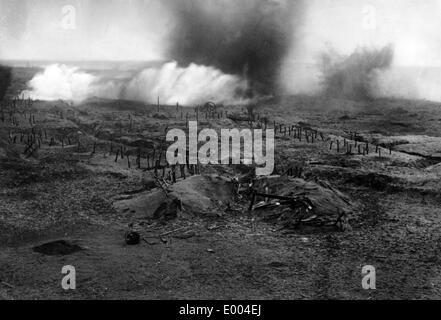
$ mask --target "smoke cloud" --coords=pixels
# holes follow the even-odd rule
[[[321,60],[323,94],[335,97],[343,97],[351,99],[360,100],[374,98],[376,89],[378,88],[377,77],[378,72],[389,68],[392,64],[394,55],[392,46],[390,45],[380,49],[375,49],[359,48],[347,57],[343,56],[332,50],[322,54]]]
[[[136,99],[151,100],[159,94],[164,102],[179,98],[189,103],[201,100],[203,93],[195,93],[192,88],[202,88],[205,96],[215,96],[218,100],[236,101],[239,92],[244,92],[242,99],[263,95],[307,93],[312,94],[323,93],[355,99],[389,96],[421,99],[440,100],[441,85],[441,32],[441,0],[418,1],[414,0],[388,1],[374,0],[237,0],[88,0],[56,1],[0,0],[0,11],[7,13],[0,18],[0,59],[42,60],[61,63],[68,61],[177,61],[171,71],[139,70],[124,80],[93,74],[84,75],[80,68],[70,73],[66,70],[42,79],[62,77],[59,96],[88,96],[90,87],[96,88],[98,94]],[[65,4],[75,8],[75,27],[66,29],[63,23],[66,15],[62,9]],[[173,81],[159,86],[146,80],[159,77],[158,72],[167,75]],[[215,82],[207,91],[195,78]],[[42,96],[55,96],[51,92],[47,93],[36,83],[34,93],[46,93]],[[182,85],[180,78],[184,76],[191,82],[192,86]],[[149,87],[136,89],[140,84],[149,82]],[[187,92],[197,95],[194,99],[187,96]],[[244,90],[245,82],[251,90]],[[391,43],[394,49],[385,49]],[[335,48],[330,54],[329,47]]]
[[[165,103],[170,105],[178,102],[184,105],[200,104],[209,101],[214,101],[218,103],[240,103],[243,93],[247,87],[247,83],[238,76],[224,74],[219,70],[212,67],[203,66],[192,63],[186,68],[178,67],[177,62],[169,62],[158,69],[152,68],[144,70],[127,83],[123,83],[120,90],[122,98],[134,98],[138,100],[149,102],[155,101],[157,96]]]
[[[76,67],[71,67],[64,65],[53,64],[45,68],[43,72],[39,73],[33,77],[28,84],[30,91],[24,92],[25,96],[28,96],[34,99],[47,100],[56,100],[60,99],[65,100],[82,100],[88,97],[92,92],[93,88],[93,84],[97,79],[95,76],[81,71]]]
[[[186,66],[192,63],[213,66],[228,74],[242,75],[248,81],[251,88],[260,93],[274,93],[278,85],[280,68],[284,58],[291,46],[291,34],[299,20],[303,6],[303,1],[297,0],[279,1],[271,0],[244,0],[240,1],[218,0],[203,0],[179,1],[167,0],[166,5],[170,9],[175,22],[170,34],[169,44],[167,52],[170,58],[177,60],[180,65]]]
[[[204,103],[208,101],[213,101],[217,103],[242,103],[241,97],[247,88],[247,83],[239,77],[225,74],[214,68],[191,64],[186,68],[178,67],[177,62],[170,62],[158,67],[147,68],[134,73],[125,78],[93,74],[82,71],[75,67],[57,64],[46,67],[43,72],[36,74],[27,86],[31,89],[23,93],[33,99],[50,100],[59,100],[57,99],[80,101],[93,97],[133,100],[149,103],[156,103],[158,96],[161,103],[172,105],[178,102],[182,105],[191,105]]]
[[[423,3],[413,0],[391,1],[371,0],[367,2],[363,0],[343,0],[335,1],[309,0],[306,6],[302,18],[302,25],[293,31],[292,47],[289,51],[281,70],[281,84],[286,94],[325,94],[337,97],[356,99],[387,97],[441,101],[441,37],[439,31],[441,27],[441,0],[428,0]]]
[[[397,67],[381,71],[376,73],[376,77],[375,86],[373,90],[375,97],[387,97],[411,99],[435,101],[437,102],[441,102],[441,68],[439,67],[428,68],[420,67]]]

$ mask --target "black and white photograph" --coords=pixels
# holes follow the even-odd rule
[[[0,300],[108,300],[179,301],[175,308],[167,308],[173,315],[206,318],[247,316],[256,319],[269,314],[263,301],[336,300],[440,300],[441,290],[441,0],[0,0]],[[206,301],[231,301],[219,307]]]

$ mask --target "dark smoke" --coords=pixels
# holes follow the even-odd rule
[[[336,97],[343,97],[356,100],[372,99],[376,95],[373,91],[376,71],[387,69],[392,65],[394,53],[392,45],[390,45],[380,49],[370,49],[364,48],[358,49],[349,56],[341,56],[331,50],[321,56],[321,63],[323,78],[323,83],[324,93],[329,96]]]
[[[2,101],[5,95],[7,90],[11,83],[12,76],[11,75],[11,69],[10,67],[2,66],[0,64],[0,101]]]
[[[169,0],[166,4],[170,7],[175,19],[175,26],[170,40],[171,44],[168,51],[171,59],[175,59],[182,67],[192,63],[216,67],[225,73],[245,76],[254,92],[269,94],[276,90],[282,60],[289,48],[291,37],[301,1],[297,0],[289,0],[284,3],[280,1],[260,0],[242,0],[238,1],[224,0]]]

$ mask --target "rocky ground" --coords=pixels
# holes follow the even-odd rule
[[[90,100],[78,106],[63,102],[17,102],[15,109],[3,109],[4,121],[0,122],[0,299],[361,299],[435,299],[441,297],[440,263],[441,187],[441,113],[438,104],[397,100],[379,100],[363,102],[303,97],[287,97],[256,106],[254,127],[265,122],[270,129],[276,124],[276,173],[282,176],[276,180],[260,181],[257,187],[279,195],[291,196],[305,193],[314,205],[314,217],[332,219],[345,212],[344,228],[310,224],[292,225],[293,208],[265,206],[261,198],[256,199],[256,209],[249,212],[250,194],[237,192],[236,179],[246,181],[251,169],[240,165],[202,165],[196,173],[185,167],[186,179],[160,186],[146,163],[158,158],[168,128],[186,128],[186,119],[196,120],[194,108],[146,106],[135,102]],[[242,120],[249,115],[242,107],[228,107],[209,117],[203,112],[198,114],[200,127],[216,128],[245,128],[250,124]],[[77,273],[77,290],[65,292],[61,286],[63,265],[74,265]],[[361,268],[366,265],[375,266],[377,273],[376,290],[365,291],[361,285]],[[144,237],[138,245],[126,245],[124,235],[129,229],[138,232]],[[37,148],[28,150],[35,136]],[[297,137],[299,128],[309,136]],[[295,174],[286,174],[290,168],[295,168]]]

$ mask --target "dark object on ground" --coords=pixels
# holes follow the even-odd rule
[[[230,119],[237,122],[248,122],[252,120],[249,116],[246,116],[242,115],[235,113],[237,114],[229,114],[228,117]]]
[[[287,177],[268,177],[257,180],[253,186],[255,192],[253,193],[249,210],[258,210],[265,213],[268,220],[274,219],[284,223],[282,224],[288,228],[296,228],[301,225],[334,226],[341,230],[349,229],[348,216],[356,210],[355,204],[347,196],[331,186],[330,184],[325,181],[308,182],[302,179]],[[265,192],[258,192],[261,190],[268,190]],[[257,202],[259,200],[266,199],[263,201]]]
[[[151,190],[155,188],[156,188],[156,183],[154,179],[148,178],[143,178],[142,183],[145,189],[147,190]]]
[[[216,112],[217,108],[217,106],[214,102],[210,101],[206,103],[205,103],[203,107],[200,108],[200,111],[203,112],[211,113]]]
[[[11,68],[3,66],[0,65],[0,101],[3,100],[4,97],[9,86],[10,86],[11,80]]]
[[[182,210],[182,205],[180,200],[176,198],[167,198],[157,209],[152,216],[156,219],[160,219],[169,220],[176,218],[178,214],[178,212]]]
[[[382,191],[392,187],[395,179],[391,177],[386,175],[373,172],[367,173],[360,173],[349,178],[344,182],[348,183],[352,183],[356,185],[361,186],[372,188],[372,189]]]
[[[161,113],[156,113],[152,115],[153,118],[163,120],[167,120],[168,118],[165,114]]]
[[[43,244],[39,246],[33,247],[33,251],[41,254],[53,256],[56,255],[68,255],[82,250],[84,249],[75,244],[69,242],[65,240],[58,240],[56,241],[50,242]]]
[[[136,245],[140,243],[140,238],[141,238],[139,233],[134,231],[129,231],[131,232],[126,232],[125,237],[125,241],[127,245]]]
[[[340,116],[339,120],[344,120],[342,121],[346,120],[350,120],[353,119],[349,116],[347,115],[345,115],[341,117]]]

